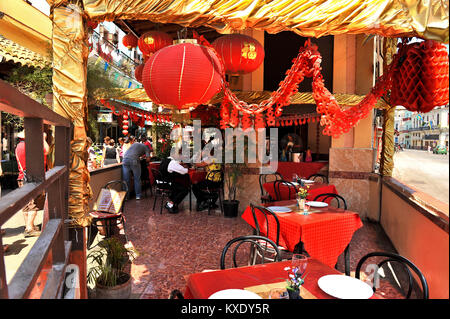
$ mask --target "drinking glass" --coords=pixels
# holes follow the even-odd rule
[[[294,268],[298,268],[298,270],[300,273],[304,273],[306,269],[308,262],[309,257],[303,254],[294,254],[292,257],[292,267]]]
[[[308,210],[309,212],[310,207],[307,203],[306,201],[303,207],[303,211],[302,214],[305,215],[309,215]]]
[[[273,288],[275,289],[271,289],[269,293],[269,299],[289,299],[289,295],[286,289],[280,288]]]

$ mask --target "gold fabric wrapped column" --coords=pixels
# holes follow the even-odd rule
[[[394,148],[395,144],[394,139],[394,123],[395,107],[391,107],[390,109],[383,110],[384,114],[383,115],[384,119],[383,120],[382,150],[380,162],[380,172],[382,176],[392,176],[394,166],[394,162],[393,158],[394,154]]]
[[[71,146],[71,155],[69,178],[69,216],[72,220],[74,226],[87,226],[90,222],[88,211],[88,201],[93,196],[89,184],[90,176],[87,167],[86,120],[87,114],[87,97],[86,78],[88,53],[87,36],[83,21],[82,9],[78,5],[70,4],[52,8],[53,32],[52,38],[53,54],[53,107],[56,112],[70,119],[73,123],[74,128]]]

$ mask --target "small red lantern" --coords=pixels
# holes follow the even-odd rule
[[[122,129],[123,127],[123,130],[128,130],[129,126],[128,128],[128,125],[123,125]]]
[[[134,34],[130,33],[129,33],[123,37],[122,40],[123,45],[129,50],[136,47],[138,44],[138,39]]]
[[[88,20],[87,23],[88,28],[92,29],[93,30],[97,28],[98,24],[98,22],[90,20]]]
[[[264,50],[261,44],[255,39],[249,36],[240,34],[232,34],[228,35],[225,35],[215,40],[212,44],[214,48],[223,59],[226,74],[238,75],[253,72],[260,66],[264,59]]]
[[[123,135],[126,135],[124,136],[128,135],[128,131],[127,130],[124,130],[122,131]]]
[[[146,92],[153,102],[160,105],[176,106],[179,109],[193,107],[204,104],[210,100],[214,95],[220,91],[222,84],[222,72],[218,58],[210,48],[196,44],[186,43],[182,43],[164,48],[155,53],[145,65],[143,72],[143,85]]]
[[[135,79],[140,82],[142,82],[142,74],[145,64],[142,64],[138,65],[135,69],[135,73],[134,71],[135,77]]]
[[[447,49],[443,44],[430,40],[418,43],[400,44],[398,55],[400,55],[399,62],[394,67],[390,100],[390,105],[401,105],[410,111],[425,112],[429,112],[435,107],[445,105],[449,103],[449,59]]]
[[[138,42],[138,46],[140,50],[144,56],[149,56],[159,50],[165,47],[173,44],[173,40],[170,35],[164,32],[158,31],[150,31],[145,33],[139,38]]]

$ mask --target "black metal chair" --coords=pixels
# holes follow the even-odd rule
[[[288,260],[292,258],[292,252],[288,251],[287,248],[283,247],[279,245],[280,231],[280,223],[276,214],[271,211],[265,207],[257,206],[250,204],[251,209],[255,225],[254,235],[269,237],[272,232],[271,231],[270,224],[269,220],[274,220],[276,225],[275,230],[276,238],[275,243],[280,251],[282,260]],[[255,261],[257,256],[258,251],[255,250],[252,254]],[[263,220],[264,225],[260,225],[260,222],[258,221],[258,216],[263,216],[259,220]],[[267,247],[269,254],[273,254],[276,252]],[[260,229],[264,229],[263,231]]]
[[[151,171],[155,181],[154,184],[155,189],[154,193],[154,197],[153,210],[155,210],[157,198],[159,196],[161,197],[161,201],[160,214],[162,214],[163,206],[164,202],[164,198],[169,197],[171,190],[171,182],[167,180],[165,180],[161,174],[158,169],[151,168]]]
[[[283,178],[281,174],[277,172],[273,173],[267,174],[260,174],[259,177],[259,183],[261,194],[261,203],[266,203],[274,201],[274,199],[264,190],[263,185],[269,181],[272,181],[272,178],[269,177],[274,177],[273,181],[282,180],[283,180]]]
[[[220,266],[222,270],[226,268],[225,265],[226,255],[231,246],[236,243],[233,252],[232,258],[234,268],[238,267],[236,258],[236,254],[239,248],[242,244],[246,243],[250,243],[251,247],[250,251],[253,250],[253,245],[263,257],[261,260],[263,264],[266,259],[264,252],[267,252],[267,245],[271,245],[275,253],[275,257],[270,257],[270,261],[281,261],[280,252],[277,246],[273,241],[266,237],[262,236],[252,235],[244,236],[237,237],[229,241],[225,246],[222,252],[220,260]],[[252,260],[250,255],[250,261]]]
[[[126,241],[128,241],[125,228],[126,224],[125,219],[123,213],[126,200],[128,193],[128,187],[125,181],[119,180],[115,180],[107,183],[103,188],[109,189],[113,189],[120,185],[123,189],[120,191],[125,191],[125,195],[123,200],[119,209],[119,213],[113,213],[98,211],[93,211],[89,213],[92,218],[91,224],[88,228],[88,233],[87,246],[89,250],[95,238],[100,229],[105,230],[105,238],[109,238],[112,236],[112,232],[113,228],[122,225],[123,227]]]
[[[410,269],[416,274],[420,281],[422,286],[421,290],[423,299],[429,299],[429,290],[428,285],[426,279],[422,273],[417,266],[413,264],[410,260],[400,255],[394,253],[384,252],[372,252],[362,257],[358,263],[355,272],[355,277],[360,280],[361,269],[363,265],[369,258],[378,257],[383,257],[387,258],[377,264],[376,267],[370,267],[370,271],[373,271],[373,291],[375,292],[378,287],[379,273],[379,269],[383,267],[384,264],[389,264],[389,268],[391,272],[400,269],[394,265],[396,264],[400,264],[402,269],[404,270],[408,277],[408,287],[406,295],[406,299],[409,299],[413,290],[413,286],[418,286],[414,279],[410,270]],[[400,273],[392,275],[399,284]]]
[[[329,184],[328,177],[322,174],[314,174],[308,177],[308,179],[316,182],[320,182],[324,184]]]
[[[325,193],[317,195],[314,199],[314,201],[320,201],[324,202],[329,199],[330,199],[331,202],[334,198],[336,200],[337,204],[337,208],[341,208],[341,201],[344,209],[347,210],[347,205],[345,199],[341,196],[337,194],[331,193]]]
[[[174,291],[173,289],[169,295],[169,298],[167,299],[184,299],[184,297],[180,290],[176,289],[174,289]]]
[[[219,180],[219,182],[217,182],[212,186],[207,187],[205,190],[206,193],[205,196],[210,203],[209,202],[208,209],[208,215],[210,215],[211,210],[213,202],[214,201],[218,198],[219,199],[220,207],[222,214],[224,213],[223,208],[223,202],[222,198],[224,198],[224,188],[223,183],[224,179],[224,175],[222,170],[212,170],[206,175],[206,180],[214,181],[215,180]]]
[[[276,197],[275,200],[278,201],[291,199],[295,199],[296,197],[297,191],[297,187],[291,182],[283,180],[278,180],[274,182],[274,189]],[[283,185],[283,187],[287,187],[289,192],[288,191],[289,196],[287,199],[283,199],[280,190],[281,185]]]

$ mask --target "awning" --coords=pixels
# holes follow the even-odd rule
[[[338,0],[275,0],[271,1],[261,0],[210,0],[206,1],[190,0],[83,0],[85,13],[92,19],[98,21],[112,21],[120,19],[137,20],[149,19],[153,22],[162,23],[174,23],[187,27],[207,26],[215,29],[220,33],[230,33],[234,30],[242,30],[249,28],[264,30],[270,33],[277,33],[283,31],[292,31],[302,36],[315,37],[348,33],[353,34],[376,34],[388,37],[395,37],[414,36],[448,43],[449,35],[449,14],[448,1],[436,0],[367,0],[344,1]],[[52,5],[58,6],[67,3],[67,0],[46,0]]]
[[[46,66],[46,65],[50,65],[50,61],[43,56],[24,47],[12,41],[7,39],[0,34],[0,63],[2,60],[1,56],[7,61],[12,61],[15,63],[19,63],[23,65],[42,68]]]
[[[95,98],[100,99],[114,99],[137,102],[151,102],[151,100],[146,93],[144,89],[141,88],[137,89],[119,89],[99,90],[95,92]],[[257,91],[251,92],[233,91],[240,100],[249,103],[258,103],[270,97],[271,92],[267,91]],[[352,106],[356,105],[363,100],[365,96],[350,94],[337,93],[333,94],[337,101],[342,106]],[[291,99],[291,104],[316,104],[311,92],[298,92]],[[209,101],[209,104],[217,104],[222,102],[223,93],[219,93]],[[382,110],[388,106],[383,99],[379,99],[375,107]]]

